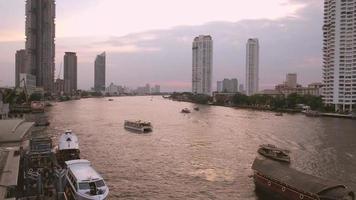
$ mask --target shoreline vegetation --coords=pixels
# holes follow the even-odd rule
[[[335,112],[333,106],[325,106],[322,101],[322,98],[320,97],[309,95],[299,95],[295,93],[291,94],[287,96],[282,95],[280,96],[274,96],[259,94],[249,96],[239,93],[215,93],[212,97],[208,95],[199,94],[195,94],[188,92],[179,93],[176,92],[167,97],[168,98],[175,101],[182,101],[205,105],[210,105],[230,107],[265,111],[281,112],[290,113],[298,113],[302,112],[304,106],[308,106],[310,110],[318,112],[323,115],[323,114],[327,114],[325,116],[336,117],[351,115],[351,113],[339,113]]]

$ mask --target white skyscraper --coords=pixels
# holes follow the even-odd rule
[[[354,24],[356,20],[355,10],[356,4],[356,0],[324,0],[324,15],[323,38],[323,100],[326,105],[331,105],[335,107],[335,110],[350,110],[355,109],[356,99],[356,59],[355,61],[356,53],[356,30]]]
[[[200,35],[194,39],[192,49],[193,53],[192,68],[192,92],[196,94],[202,94],[211,95],[212,90],[211,89],[212,81],[213,59],[213,41],[211,35]]]
[[[257,38],[251,38],[253,39],[248,39],[246,47],[246,95],[250,96],[258,92],[259,88],[259,43]]]

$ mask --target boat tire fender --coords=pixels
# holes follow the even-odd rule
[[[285,192],[286,190],[286,188],[284,187],[282,187],[282,192]]]
[[[299,196],[300,199],[303,199],[304,197],[303,193],[302,195],[301,193]]]

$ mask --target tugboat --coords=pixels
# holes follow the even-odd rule
[[[263,144],[262,146],[261,144],[258,150],[258,153],[268,158],[270,158],[279,161],[290,163],[290,159],[289,152],[288,150],[281,149],[276,147],[276,146],[269,144]]]
[[[64,162],[67,168],[66,178],[67,182],[64,190],[66,195],[68,199],[79,200],[103,200],[107,199],[109,193],[109,189],[101,175],[94,169],[92,168],[91,163],[87,160],[79,159],[81,160],[73,160]]]
[[[71,130],[66,130],[65,133],[60,136],[58,149],[57,154],[57,159],[59,164],[63,166],[66,161],[80,159],[80,154],[78,138]]]
[[[125,120],[124,125],[125,128],[131,130],[140,132],[144,133],[151,132],[152,130],[152,126],[150,122],[147,122],[139,120],[137,121]]]
[[[254,160],[252,167],[254,173],[253,177],[257,192],[262,192],[264,196],[271,195],[275,198],[272,199],[297,200],[355,200],[355,195],[353,191],[349,189],[344,185],[334,181],[327,180],[298,171],[280,162],[269,159],[259,157]]]
[[[191,113],[191,111],[187,108],[185,108],[181,110],[181,113]]]

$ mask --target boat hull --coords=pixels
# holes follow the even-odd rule
[[[150,127],[143,127],[141,128],[129,126],[125,126],[125,129],[136,132],[145,133],[151,132],[152,130],[152,128]]]
[[[256,187],[256,191],[258,192],[262,192],[268,194],[270,194],[279,199],[294,200],[318,200],[318,198],[314,197],[311,195],[301,192],[282,184],[278,182],[263,176],[258,173],[254,173],[254,182]]]

